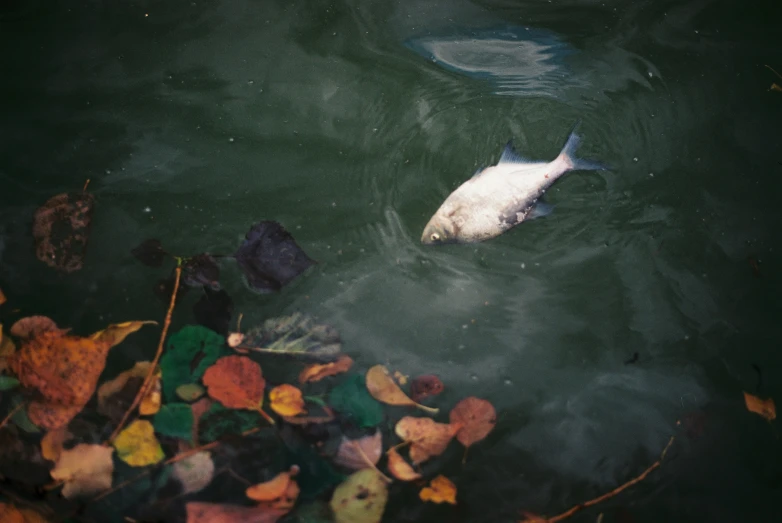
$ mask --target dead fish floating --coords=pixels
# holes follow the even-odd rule
[[[568,171],[575,170],[595,170],[606,169],[602,164],[577,158],[573,155],[580,142],[580,138],[576,133],[577,124],[569,136],[559,156],[550,162],[533,162],[518,155],[509,141],[497,164],[481,170],[451,193],[430,220],[424,229],[421,242],[426,245],[449,243],[470,243],[483,241],[497,236],[526,220],[548,214],[552,208],[540,201],[547,188]]]

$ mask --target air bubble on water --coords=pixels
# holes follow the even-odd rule
[[[521,269],[525,269],[526,266],[525,263],[521,263],[521,265],[520,263]]]
[[[653,73],[650,71],[649,70],[648,75],[651,79],[653,77]]]
[[[502,382],[507,386],[508,386],[512,385],[512,381],[510,379],[506,379]]]
[[[458,346],[458,350],[463,350],[467,347],[465,345],[461,344]]]
[[[254,83],[254,81],[252,80],[248,80],[248,85],[253,85]]]
[[[145,213],[149,213],[151,212],[151,208],[148,206],[143,209],[144,214]]]
[[[654,173],[652,172],[650,172],[649,175],[650,177],[654,177]]]
[[[634,157],[633,160],[634,162],[638,162],[638,158],[636,157]]]
[[[298,230],[299,230],[303,227],[301,225],[297,225],[296,228]]]
[[[477,381],[478,379],[478,375],[473,373],[471,374],[470,375],[470,379],[474,381]]]
[[[336,205],[336,202],[332,202],[331,206],[334,207],[336,207],[337,203]]]
[[[468,328],[468,324],[463,324],[462,327],[462,329],[466,329]]]
[[[232,137],[230,137],[228,141],[230,142],[234,142],[236,140]]]

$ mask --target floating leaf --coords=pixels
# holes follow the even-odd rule
[[[353,363],[353,359],[346,355],[340,355],[335,362],[323,364],[311,364],[304,368],[299,375],[298,379],[300,383],[316,382],[321,380],[326,377],[349,371]]]
[[[193,312],[197,323],[210,329],[224,336],[228,334],[229,326],[234,310],[234,306],[233,301],[225,290],[221,290],[215,291],[208,287],[204,287],[204,292],[199,300],[193,307]]]
[[[220,289],[219,278],[219,267],[213,257],[208,254],[204,253],[186,259],[181,265],[182,271],[182,284],[193,287],[204,286],[216,291]]]
[[[287,513],[287,510],[272,509],[261,506],[250,507],[224,504],[218,504],[203,502],[189,502],[185,504],[187,517],[186,522],[189,523],[275,523]]]
[[[496,413],[492,404],[485,400],[474,397],[467,397],[459,402],[450,412],[450,423],[454,426],[460,426],[456,435],[456,439],[466,447],[468,447],[477,442],[483,439],[489,434],[496,424]]]
[[[316,263],[298,246],[293,238],[279,223],[272,221],[263,221],[252,226],[245,239],[235,253],[235,257],[250,286],[255,290],[266,293],[277,291],[294,279],[307,269]]]
[[[148,266],[155,267],[160,267],[168,254],[162,247],[161,242],[157,239],[147,239],[130,251],[134,256],[143,263]]]
[[[41,432],[40,428],[31,421],[25,409],[20,409],[15,412],[11,418],[12,422],[19,428],[28,433],[39,433]],[[17,396],[12,399],[12,403],[14,408],[18,407],[23,401],[20,397]]]
[[[441,380],[436,375],[431,374],[415,377],[411,383],[411,392],[410,396],[413,401],[417,402],[427,397],[439,394],[444,390],[444,386]]]
[[[422,501],[430,501],[438,504],[444,502],[456,505],[456,487],[449,479],[442,475],[438,475],[436,478],[432,479],[429,486],[424,488],[420,491],[419,496]]]
[[[66,428],[61,428],[56,430],[50,431],[45,434],[41,441],[41,454],[46,459],[53,462],[57,462],[63,450],[63,446],[66,441],[70,440],[73,436]]]
[[[0,305],[4,304],[7,300],[6,297],[3,292],[1,288],[0,291]]]
[[[137,331],[143,326],[149,324],[157,325],[157,321],[132,321],[109,325],[108,327],[91,335],[91,339],[99,342],[106,343],[109,347],[113,347],[124,341],[127,336]]]
[[[149,372],[151,362],[147,361],[136,362],[132,368],[119,374],[115,378],[104,383],[97,389],[98,411],[102,414],[118,422],[132,403],[145,378]],[[161,400],[160,395],[160,372],[157,372],[152,385],[139,406],[139,414],[144,415],[153,415],[160,409]]]
[[[775,420],[776,416],[775,404],[773,398],[769,398],[765,400],[759,398],[744,391],[744,397],[747,410],[757,414],[769,421]]]
[[[46,332],[54,332],[66,334],[70,329],[60,329],[53,320],[45,316],[36,315],[23,318],[15,322],[10,329],[10,334],[24,341],[35,337]]]
[[[363,469],[353,474],[335,489],[330,504],[336,523],[379,523],[382,518],[388,496],[387,485],[380,475],[372,469]]]
[[[290,510],[294,505],[300,491],[298,486],[293,477],[297,475],[299,471],[299,467],[295,465],[288,471],[279,474],[269,481],[251,486],[246,489],[246,496],[251,499],[260,502],[262,506],[275,509],[284,510]]]
[[[259,425],[261,421],[257,413],[250,411],[239,411],[227,409],[218,403],[214,403],[198,423],[199,441],[209,443],[229,434],[240,434]]]
[[[265,383],[260,365],[246,356],[231,355],[220,358],[205,371],[203,378],[203,382],[210,397],[218,401],[223,405],[230,408],[256,410],[261,406],[263,400]]]
[[[334,461],[337,464],[353,470],[360,470],[366,468],[371,468],[377,464],[382,454],[382,435],[380,431],[376,431],[375,433],[355,440],[348,439],[343,436]]]
[[[155,416],[152,421],[155,431],[160,434],[186,440],[190,440],[192,436],[193,420],[193,413],[190,405],[183,403],[170,403],[161,407],[159,411]]]
[[[273,354],[285,354],[318,361],[333,361],[341,352],[341,342],[339,334],[333,327],[323,324],[317,324],[311,317],[297,312],[289,316],[267,319],[262,326],[251,329],[239,338],[233,337],[239,340],[239,345],[231,344],[235,348],[249,348],[254,351]]]
[[[377,400],[390,405],[405,406],[414,406],[427,412],[432,413],[438,413],[439,409],[427,407],[416,403],[405,394],[389,374],[387,368],[382,365],[375,365],[368,370],[366,376],[366,386],[371,395]]]
[[[419,464],[433,456],[440,455],[446,448],[460,426],[438,423],[429,418],[423,418],[407,416],[401,419],[395,427],[396,434],[405,441],[411,443],[410,456],[414,464]]]
[[[16,349],[15,345],[9,336],[4,336],[3,331],[3,326],[4,325],[0,324],[0,372],[4,371],[7,367],[7,358],[13,354]]]
[[[381,404],[376,401],[369,393],[364,383],[364,377],[357,375],[347,379],[331,391],[329,398],[329,404],[337,411],[352,418],[357,425],[362,428],[373,427],[382,422],[384,418],[384,412]]]
[[[0,391],[4,391],[12,389],[18,386],[20,382],[15,378],[8,376],[0,376]]]
[[[417,473],[402,457],[393,446],[387,452],[388,461],[387,465],[390,472],[395,478],[404,481],[411,481],[422,478],[421,474]]]
[[[192,402],[198,399],[204,395],[206,391],[201,385],[193,383],[194,384],[187,384],[179,386],[175,391],[177,396],[184,401],[188,402]]]
[[[176,401],[175,391],[180,385],[198,382],[208,368],[223,354],[228,354],[224,338],[207,328],[200,326],[185,326],[178,332],[170,337],[167,344],[167,349],[160,361],[160,367],[163,378],[163,391],[166,401]]]
[[[782,86],[776,83],[772,83],[771,87],[770,88],[771,91],[777,91],[782,92]]]
[[[0,523],[49,523],[49,520],[38,512],[30,508],[18,507],[11,504],[0,502]]]
[[[271,408],[277,413],[282,416],[294,416],[307,411],[304,408],[304,402],[301,391],[297,388],[288,384],[282,384],[272,389],[269,394],[270,404]]]
[[[177,462],[173,466],[173,475],[179,481],[182,486],[182,494],[188,494],[198,492],[206,487],[213,479],[215,470],[214,463],[209,452],[201,451]]]
[[[51,472],[52,478],[56,481],[64,481],[62,495],[66,498],[70,499],[83,496],[90,496],[107,489],[111,488],[114,468],[112,458],[113,448],[95,444],[79,444],[69,450],[63,450],[60,455],[55,467]]]
[[[53,268],[69,273],[82,268],[89,236],[89,231],[94,203],[94,195],[84,192],[79,193],[62,193],[51,198],[41,207],[36,210],[33,217],[32,233],[35,241],[36,253],[37,258]]]
[[[146,420],[135,420],[118,435],[112,444],[117,451],[117,456],[129,465],[136,467],[151,465],[157,463],[162,460],[165,456],[161,447],[154,434],[154,429],[152,424]]]

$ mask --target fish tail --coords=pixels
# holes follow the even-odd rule
[[[575,157],[575,151],[579,146],[582,138],[576,133],[580,120],[573,128],[558,158],[566,164],[569,170],[608,170],[607,166],[601,163]]]

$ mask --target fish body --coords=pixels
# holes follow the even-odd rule
[[[573,130],[558,157],[550,162],[532,162],[521,157],[514,150],[512,144],[508,142],[497,164],[479,171],[450,194],[430,220],[424,229],[421,240],[422,244],[461,243],[479,242],[499,235],[523,221],[551,212],[540,200],[549,186],[569,170],[588,170],[603,169],[603,165],[575,158],[574,153],[581,139]]]

